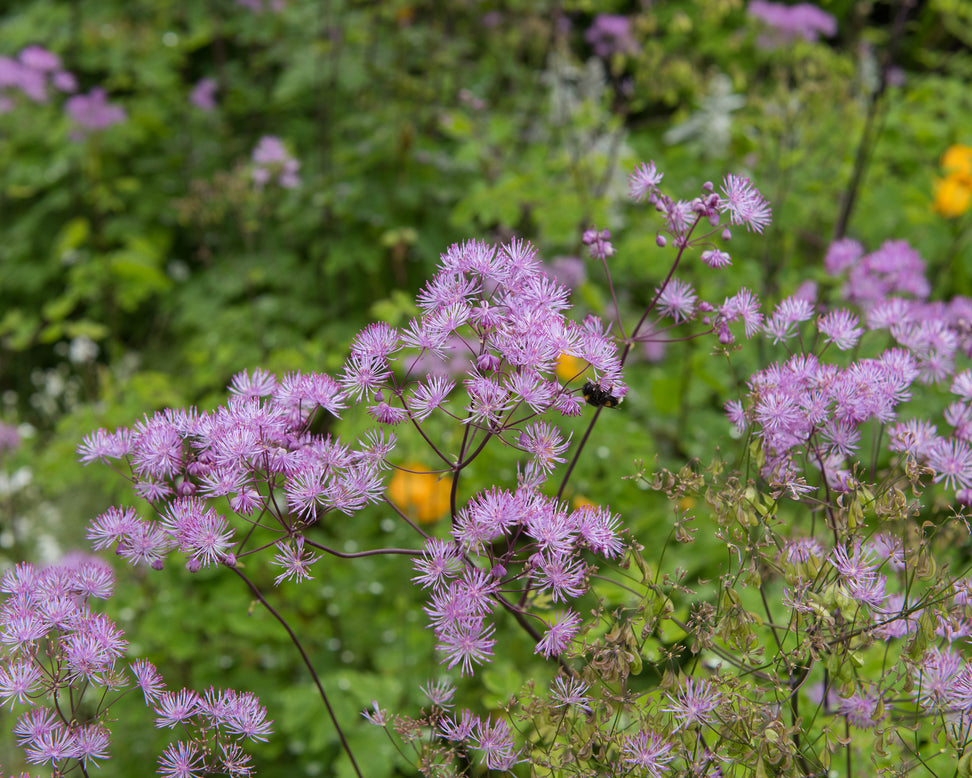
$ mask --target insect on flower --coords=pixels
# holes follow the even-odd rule
[[[596,407],[600,407],[615,408],[620,404],[621,400],[610,393],[610,391],[603,389],[599,384],[589,381],[584,384],[582,391],[587,403]]]

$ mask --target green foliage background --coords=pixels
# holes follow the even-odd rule
[[[20,99],[0,122],[0,421],[22,426],[24,445],[0,460],[4,474],[30,467],[31,485],[0,496],[0,544],[5,565],[85,545],[83,526],[109,504],[132,502],[122,479],[102,468],[80,469],[74,451],[82,435],[96,428],[126,425],[161,407],[218,404],[231,375],[243,369],[334,371],[352,334],[374,317],[400,324],[411,314],[411,299],[448,245],[467,238],[529,238],[546,258],[581,255],[580,234],[591,225],[612,230],[618,252],[612,263],[624,313],[638,315],[666,270],[670,255],[655,247],[653,214],[626,203],[626,175],[637,161],[654,159],[675,191],[686,198],[731,171],[750,175],[774,206],[774,226],[764,238],[738,233],[730,273],[691,268],[688,275],[707,299],[744,284],[772,303],[809,278],[829,290],[821,263],[850,180],[879,66],[891,39],[893,4],[848,0],[822,3],[841,25],[835,40],[765,50],[740,0],[680,0],[657,4],[569,2],[359,2],[288,0],[281,11],[255,12],[229,0],[12,0],[0,18],[0,56],[37,43],[59,54],[85,91],[99,85],[128,112],[128,121],[76,141],[60,95],[41,105]],[[162,573],[122,570],[113,609],[137,652],[160,665],[173,685],[240,687],[254,690],[268,707],[279,734],[257,753],[261,775],[350,775],[333,731],[286,638],[230,575],[168,569]],[[898,45],[895,62],[905,77],[879,103],[881,133],[867,147],[868,162],[848,233],[872,249],[888,238],[908,239],[932,265],[937,296],[972,292],[966,222],[947,224],[930,207],[938,157],[951,142],[971,143],[967,2],[940,0],[923,4]],[[423,702],[417,686],[439,671],[407,563],[397,559],[328,562],[312,584],[278,589],[274,597],[313,651],[366,776],[409,774],[405,761],[357,714],[377,698],[386,709],[417,710]],[[591,455],[572,480],[573,493],[613,506],[645,545],[667,534],[672,507],[625,476],[702,457],[730,444],[721,406],[746,378],[712,362],[703,346],[675,343],[660,361],[633,364],[624,410],[604,415]],[[460,693],[467,700],[495,707],[526,680],[552,674],[512,626],[500,638],[502,658]],[[161,747],[134,695],[115,711],[113,757],[99,772],[106,777],[147,773]],[[320,528],[329,545],[346,549],[415,544],[391,517],[375,510]],[[248,158],[261,135],[279,135],[301,164],[299,189],[254,188]],[[629,15],[640,52],[596,58],[582,34],[603,11]],[[512,463],[489,451],[468,473],[465,489],[513,480]],[[579,312],[604,312],[610,300],[592,264],[575,294]],[[202,76],[217,79],[217,110],[205,113],[189,104],[189,92]],[[68,344],[84,336],[98,345],[94,361],[71,362]],[[696,550],[678,564],[702,574],[719,565]],[[694,116],[699,125],[673,145],[665,134]],[[367,421],[361,411],[350,413],[337,431],[349,435]],[[725,78],[740,105],[715,100],[717,79]],[[8,743],[0,757],[7,770],[20,769]],[[419,442],[404,438],[401,451],[420,454]],[[742,359],[755,367],[762,357],[756,347]]]

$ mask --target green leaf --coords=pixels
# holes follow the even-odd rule
[[[109,330],[106,326],[98,322],[82,319],[82,320],[66,322],[64,324],[65,335],[70,338],[85,337],[95,341],[101,340],[108,336]]]
[[[64,257],[75,250],[86,242],[90,234],[90,221],[84,217],[77,217],[67,222],[61,229],[54,243],[53,256],[57,261],[61,261]]]
[[[56,322],[67,317],[75,307],[77,303],[76,295],[73,290],[69,288],[64,294],[56,298],[45,304],[42,310],[43,317],[47,320]]]

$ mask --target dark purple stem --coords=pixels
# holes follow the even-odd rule
[[[287,622],[267,601],[253,582],[236,567],[229,568],[244,581],[264,608],[283,626],[299,653],[305,665],[308,669],[328,712],[345,752],[348,756],[355,773],[359,778],[363,777],[340,725],[332,708],[327,695],[315,670],[300,641]]]

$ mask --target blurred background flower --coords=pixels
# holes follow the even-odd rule
[[[449,500],[452,482],[451,477],[435,473],[427,472],[427,466],[421,462],[410,461],[403,464],[390,480],[388,489],[389,497],[396,506],[410,517],[421,523],[432,523],[441,518],[449,509]]]
[[[965,213],[972,203],[972,147],[957,144],[948,148],[941,158],[941,166],[946,174],[945,178],[936,180],[934,210],[948,218],[955,218]]]

